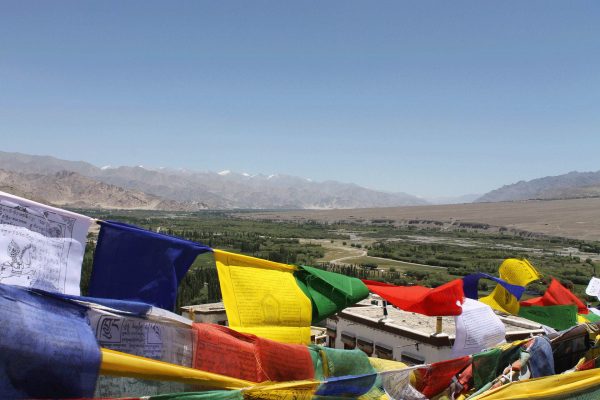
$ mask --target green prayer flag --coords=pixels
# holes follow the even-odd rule
[[[314,344],[308,346],[309,351],[313,365],[314,371],[314,380],[320,381],[324,378],[324,374],[323,363],[321,356],[321,346],[315,345]]]
[[[499,348],[493,348],[473,355],[472,366],[473,364],[473,370],[474,388],[478,390],[488,383],[493,381],[497,377],[498,373],[497,371],[502,352]]]
[[[580,314],[581,316],[591,322],[596,322],[600,321],[600,315],[597,315],[591,312],[588,314]]]
[[[568,305],[538,306],[520,307],[518,316],[549,326],[558,330],[563,330],[571,327],[577,325],[577,306],[573,304]]]
[[[306,266],[301,266],[299,270],[295,273],[297,283],[302,290],[311,300],[313,311],[312,319],[313,323],[322,320],[355,303],[367,297],[370,292],[363,282],[357,278],[349,277],[344,275]]]
[[[324,365],[324,377],[338,377],[352,375],[360,375],[373,374],[377,371],[372,367],[368,357],[365,353],[358,349],[348,350],[336,349],[319,346],[321,353],[322,361]]]
[[[372,399],[371,395],[380,392],[376,389],[382,384],[379,376],[371,365],[368,356],[359,349],[349,350],[333,349],[325,347],[320,347],[320,354],[322,359],[324,374],[324,379],[319,386],[311,399],[318,400],[348,398],[358,398],[363,395],[367,398]]]

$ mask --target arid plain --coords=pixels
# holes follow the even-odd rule
[[[578,239],[596,241],[600,240],[600,198],[585,198],[583,199],[553,200],[535,200],[515,202],[481,203],[473,203],[453,205],[421,206],[361,209],[311,210],[253,212],[246,214],[247,218],[286,221],[314,221],[331,223],[340,221],[375,222],[387,220],[396,224],[423,223],[442,224],[449,227],[464,224],[485,224],[494,230],[501,228]]]

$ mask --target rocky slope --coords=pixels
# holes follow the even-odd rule
[[[50,174],[27,173],[27,174],[4,170],[0,170],[0,191],[6,192],[40,202],[65,207],[83,208],[134,209],[184,211],[194,211],[206,208],[203,204],[190,202],[186,203],[181,203],[171,200],[167,200],[138,191],[129,190],[92,179],[71,171],[61,171]]]
[[[575,172],[577,171],[557,176],[551,176],[535,179],[528,181],[521,181],[514,184],[504,186],[498,189],[488,192],[475,201],[477,202],[515,201],[533,199],[562,199],[600,196],[600,171],[594,172]]]
[[[33,173],[44,174],[71,171],[98,181],[130,190],[136,193],[140,192],[181,203],[201,204],[213,209],[319,209],[384,207],[428,204],[424,200],[405,193],[389,193],[368,189],[354,184],[331,181],[317,182],[302,178],[285,175],[253,175],[223,171],[219,173],[213,172],[200,172],[163,168],[155,169],[140,167],[97,167],[85,162],[60,160],[52,157],[0,152],[0,168],[21,173]]]

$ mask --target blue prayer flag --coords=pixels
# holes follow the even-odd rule
[[[38,289],[30,289],[34,292],[37,292],[47,296],[55,297],[69,301],[81,302],[95,304],[140,317],[144,317],[152,310],[152,305],[146,303],[135,301],[122,300],[102,298],[82,296],[70,295],[54,292],[48,292]]]
[[[353,397],[358,397],[370,391],[375,383],[378,376],[376,373],[354,376],[351,375],[347,376],[327,378],[318,388],[315,393],[316,396]]]
[[[0,399],[41,398],[70,398],[93,397],[101,361],[101,354],[93,333],[86,321],[86,308],[54,297],[47,297],[27,289],[0,283]]]
[[[532,339],[533,341],[526,351],[529,352],[530,356],[528,363],[531,371],[531,377],[535,378],[553,375],[555,374],[553,351],[550,341],[547,337],[542,336],[538,336]]]
[[[465,297],[472,299],[478,300],[478,285],[479,279],[484,278],[492,280],[496,282],[506,289],[510,293],[515,296],[517,300],[520,299],[525,289],[525,287],[517,285],[511,284],[502,279],[495,277],[485,273],[474,273],[463,277],[463,289]]]
[[[127,224],[111,221],[100,222],[101,228],[95,253],[89,292],[90,296],[139,301],[173,311],[179,284],[198,255],[213,250],[202,244],[171,236],[153,232]]]

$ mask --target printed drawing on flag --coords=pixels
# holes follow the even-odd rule
[[[47,206],[0,192],[0,283],[16,285],[69,294],[80,295],[81,266],[91,219],[85,216],[56,208]]]

